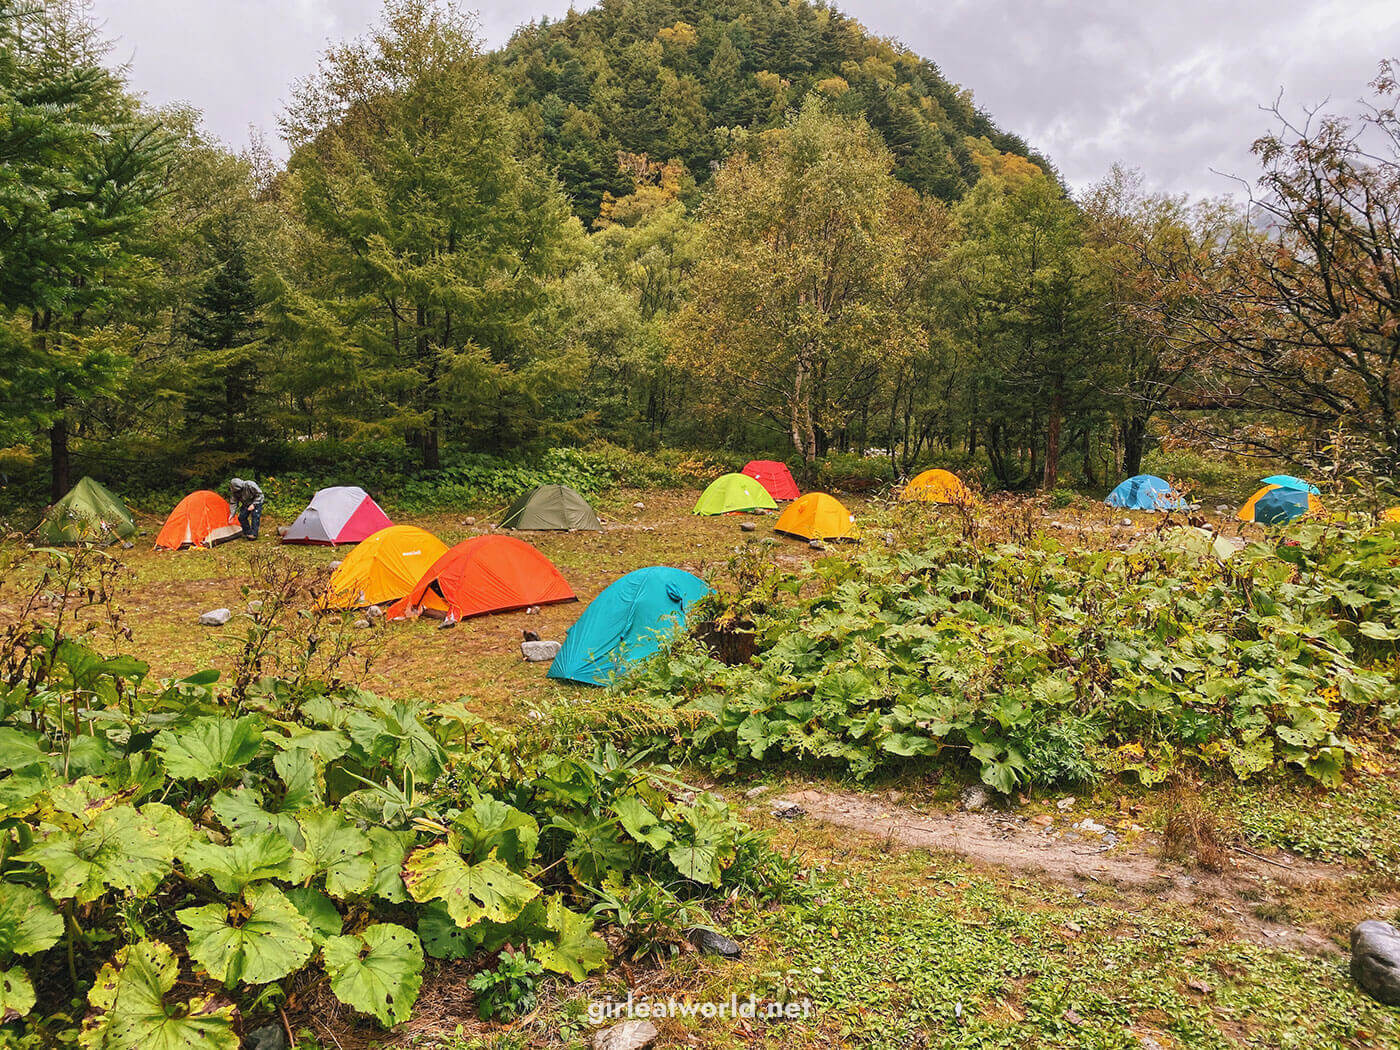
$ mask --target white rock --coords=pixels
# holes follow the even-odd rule
[[[767,786],[763,785],[759,785],[746,791],[744,797],[747,799],[753,799],[759,797],[764,794],[769,790]]]
[[[342,562],[341,560],[334,560],[328,564],[328,568],[332,571],[336,570],[341,566]]]
[[[464,520],[463,524],[467,526],[473,526],[477,523],[477,519],[474,517],[468,517]]]
[[[550,640],[528,640],[521,643],[521,651],[525,660],[531,662],[539,662],[552,661],[561,648],[561,642]]]
[[[659,1031],[650,1021],[630,1020],[594,1033],[592,1041],[593,1050],[641,1050],[652,1045],[659,1036]]]
[[[249,613],[253,614],[260,613],[263,607],[263,602],[259,600],[253,600],[248,603],[247,609]]]
[[[1120,522],[1124,526],[1132,526],[1132,518],[1125,518]]]
[[[1104,835],[1107,831],[1107,827],[1096,822],[1090,818],[1086,818],[1071,826],[1076,830],[1087,833],[1097,835]]]
[[[645,504],[639,501],[633,504],[633,508],[637,510],[645,510]]]
[[[1063,812],[1069,809],[1074,805],[1076,800],[1074,796],[1068,796],[1057,801],[1056,805],[1057,809]]]
[[[206,612],[200,616],[198,621],[200,625],[207,626],[222,626],[228,623],[232,617],[231,609],[226,608],[220,608]]]
[[[384,610],[378,605],[370,605],[365,611],[365,616],[372,621],[384,618]]]
[[[359,619],[354,622],[353,627],[361,630],[370,628],[371,624],[368,619]]]

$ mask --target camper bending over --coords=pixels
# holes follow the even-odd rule
[[[262,510],[265,498],[262,490],[255,482],[236,478],[230,480],[230,513],[235,515],[242,529],[243,538],[254,541],[258,538]]]

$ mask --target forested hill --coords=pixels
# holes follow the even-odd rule
[[[631,179],[619,171],[617,152],[643,153],[658,161],[680,159],[699,183],[732,148],[735,129],[761,130],[780,124],[786,112],[813,90],[829,98],[835,111],[862,114],[882,134],[898,159],[897,176],[913,187],[947,202],[959,198],[983,171],[1027,158],[1049,171],[1048,163],[976,108],[968,92],[945,80],[934,64],[893,43],[873,36],[859,22],[823,4],[797,0],[605,0],[594,9],[522,28],[496,57],[517,95],[518,104],[537,116],[544,154],[557,169],[583,221],[592,223],[605,192],[630,193]]]

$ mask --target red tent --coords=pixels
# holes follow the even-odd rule
[[[409,595],[388,609],[387,618],[397,620],[414,617],[426,610],[441,612],[448,621],[528,607],[576,600],[576,595],[550,560],[530,544],[510,536],[488,535],[476,537],[455,545],[433,563]]]
[[[787,466],[780,461],[752,460],[742,470],[743,474],[760,482],[774,500],[795,500],[801,493]]]

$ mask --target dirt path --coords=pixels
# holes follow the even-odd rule
[[[1087,891],[1092,888],[1094,898],[1131,912],[1162,902],[1189,907],[1193,921],[1210,932],[1267,945],[1327,955],[1343,951],[1347,929],[1363,915],[1396,906],[1396,899],[1379,897],[1356,885],[1347,869],[1278,852],[1268,855],[1233,850],[1224,871],[1210,872],[1162,860],[1158,837],[1142,830],[1128,838],[1074,827],[1085,819],[1080,813],[1035,818],[995,811],[918,812],[875,795],[808,789],[786,792],[763,803],[788,819],[813,819],[909,847],[950,853],[979,865],[1039,875]],[[801,808],[795,818],[789,803]]]

